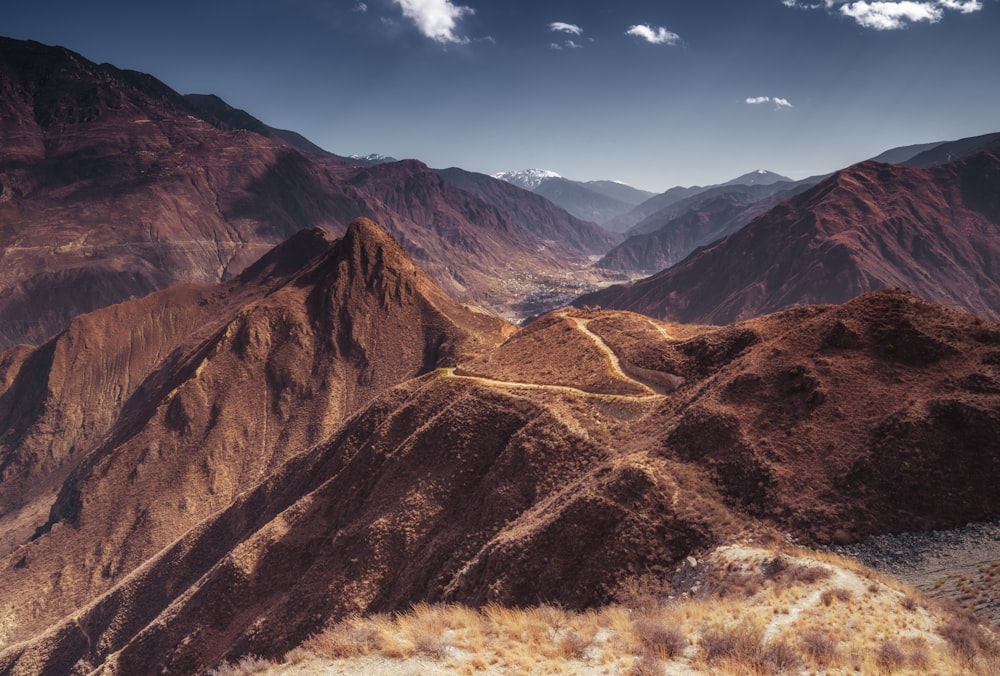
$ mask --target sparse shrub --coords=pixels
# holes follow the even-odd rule
[[[890,640],[886,640],[881,645],[878,651],[877,658],[877,663],[882,670],[888,673],[892,673],[902,668],[906,663],[906,657],[901,647],[896,641]]]
[[[826,665],[832,663],[836,657],[838,646],[837,642],[825,632],[818,630],[811,630],[802,634],[800,640],[802,651],[812,660],[820,665]]]
[[[782,577],[789,583],[813,584],[832,576],[832,572],[826,568],[818,566],[794,565],[789,567]]]
[[[225,662],[221,664],[215,669],[209,671],[208,676],[244,676],[263,673],[273,666],[275,662],[256,656],[251,655],[240,658],[234,662]]]
[[[747,622],[743,622],[735,626],[717,627],[708,628],[702,633],[700,645],[705,661],[709,663],[725,659],[730,659],[751,662],[756,662],[762,654],[762,638],[763,632],[757,627]]]
[[[802,661],[797,651],[791,646],[783,641],[774,640],[764,646],[760,659],[763,670],[768,673],[780,674],[799,669]]]
[[[615,596],[616,601],[627,607],[640,611],[650,611],[662,605],[664,601],[674,591],[669,582],[651,574],[647,573],[642,575],[627,578],[621,583]]]
[[[417,653],[436,659],[442,659],[446,654],[447,644],[438,636],[431,633],[419,633],[414,637],[413,644]]]
[[[378,648],[378,632],[374,626],[358,624],[350,621],[345,621],[332,626],[305,641],[302,647],[320,656],[334,659],[355,657],[369,654]]]
[[[570,659],[584,659],[587,649],[591,646],[591,641],[577,632],[570,629],[566,634],[559,639],[558,644],[559,650],[563,657]]]
[[[831,588],[823,591],[820,597],[820,599],[824,606],[830,606],[834,600],[844,603],[850,601],[853,596],[852,591],[842,588]]]
[[[916,602],[914,598],[910,596],[905,596],[902,601],[901,604],[904,609],[911,612],[915,610],[917,606]]]
[[[663,623],[648,617],[640,617],[633,623],[633,630],[637,639],[645,650],[654,654],[661,659],[671,659],[681,654],[688,647],[689,642],[685,634],[679,629],[675,627],[667,627]]]
[[[775,579],[788,568],[789,564],[785,558],[781,556],[776,556],[761,564],[761,573],[768,579]]]
[[[991,637],[972,619],[966,616],[953,616],[939,626],[938,632],[948,643],[957,656],[967,661],[972,661],[978,654],[995,658],[1000,656],[1000,645]]]
[[[907,663],[909,667],[920,672],[925,672],[928,670],[930,663],[927,644],[923,637],[911,637],[903,641],[907,655]]]
[[[829,578],[832,574],[830,570],[821,566],[814,566],[791,563],[781,556],[776,556],[761,564],[761,572],[765,578],[773,581],[777,585],[804,584],[813,584],[821,580]]]
[[[649,654],[645,654],[633,664],[629,672],[630,676],[666,676],[665,666],[654,656]]]

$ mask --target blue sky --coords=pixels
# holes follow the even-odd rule
[[[35,1],[11,3],[0,17],[0,34],[66,46],[91,59],[151,73],[182,93],[214,93],[274,126],[296,130],[327,149],[342,154],[373,152],[420,159],[435,167],[458,166],[483,173],[540,166],[579,180],[612,179],[657,191],[676,185],[716,183],[760,167],[798,178],[831,171],[896,146],[1000,131],[1000,2],[996,0],[859,1],[851,0],[572,0],[179,0],[167,3]]]

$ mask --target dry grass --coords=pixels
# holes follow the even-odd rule
[[[281,666],[251,659],[220,667],[216,674],[384,673],[469,674],[662,674],[675,673],[766,674],[797,673],[882,673],[1000,674],[1000,643],[995,633],[953,609],[913,595],[917,593],[855,564],[828,555],[816,556],[789,549],[779,553],[740,546],[718,549],[697,567],[707,592],[683,598],[654,579],[631,589],[641,608],[621,603],[591,611],[573,612],[549,606],[515,609],[494,605],[478,609],[449,605],[417,605],[408,613],[348,619],[335,624],[286,655]]]

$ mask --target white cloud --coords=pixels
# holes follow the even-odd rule
[[[759,105],[767,103],[770,103],[774,105],[774,110],[778,110],[792,108],[793,106],[788,99],[780,97],[759,96],[745,98],[745,103],[751,105]]]
[[[652,44],[663,44],[674,45],[680,40],[680,36],[670,31],[663,27],[652,27],[648,25],[634,25],[629,27],[625,34],[628,35],[641,38]]]
[[[556,32],[563,32],[578,36],[583,34],[583,30],[580,26],[573,24],[562,22],[554,22],[549,25],[550,30]]]
[[[983,6],[979,0],[939,0],[938,4],[947,9],[959,11],[960,13],[967,14],[982,10]]]
[[[582,49],[584,46],[572,40],[566,40],[562,43],[558,43],[554,42],[550,43],[550,49],[561,51],[565,49]]]
[[[368,10],[368,5],[364,2],[357,2],[352,10],[357,13],[366,13]]]
[[[866,0],[824,0],[820,2],[803,2],[799,0],[780,0],[785,7],[804,9],[819,9],[824,8],[850,18],[863,27],[878,30],[895,30],[905,28],[910,24],[919,22],[936,23],[942,19],[946,10],[967,14],[979,11],[983,8],[981,0],[876,0],[870,2]]]
[[[393,0],[396,4],[400,6],[404,15],[415,23],[418,29],[424,36],[441,43],[467,44],[469,39],[456,34],[457,23],[464,16],[474,14],[474,10],[469,7],[455,5],[449,0]]]
[[[905,27],[908,22],[916,22],[925,21],[931,23],[935,23],[941,20],[944,12],[934,3],[909,0],[897,2],[884,2],[878,1],[870,3],[862,0],[841,5],[840,13],[853,19],[861,26],[878,30],[893,30]]]

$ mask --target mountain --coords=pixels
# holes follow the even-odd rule
[[[534,191],[540,185],[547,180],[554,178],[563,178],[557,173],[549,170],[539,169],[527,169],[514,171],[500,172],[491,175],[492,177],[512,184],[529,191]]]
[[[270,248],[304,227],[321,227],[338,236],[358,214],[383,222],[453,294],[503,312],[543,289],[542,276],[571,280],[593,252],[575,249],[571,240],[549,247],[531,231],[563,227],[545,222],[525,223],[487,203],[448,187],[424,166],[414,162],[367,166],[315,150],[309,143],[289,144],[286,136],[212,96],[182,97],[152,76],[93,63],[70,50],[3,38],[0,42],[0,139],[4,147],[0,176],[0,348],[20,343],[39,344],[67,327],[74,316],[180,283],[221,281],[232,277]],[[420,191],[398,200],[400,186],[392,180],[423,186]],[[464,248],[467,242],[494,249],[487,260]],[[570,217],[552,209],[553,217],[565,224]]]
[[[993,133],[939,144],[912,157],[906,161],[906,165],[918,167],[929,167],[954,161],[981,152],[990,150],[1000,146],[1000,133]]]
[[[184,100],[203,119],[211,123],[218,128],[228,130],[241,130],[250,131],[269,138],[279,139],[307,153],[322,157],[338,157],[323,149],[296,132],[273,128],[241,109],[234,108],[216,95],[189,94],[184,96]]]
[[[374,199],[362,214],[383,224],[444,287],[456,297],[484,302],[510,316],[523,316],[519,305],[530,303],[533,293],[569,285],[573,290],[600,276],[586,269],[590,255],[605,250],[615,242],[614,236],[593,224],[578,219],[528,193],[485,177],[491,186],[483,188],[476,179],[460,172],[443,172],[470,190],[461,188],[416,160],[410,160],[354,169],[344,177],[345,184]]]
[[[918,144],[894,148],[886,151],[872,158],[871,161],[883,163],[896,164],[904,164],[916,156],[945,144],[947,142],[931,142],[933,143]]]
[[[436,171],[447,182],[512,215],[527,229],[547,242],[560,246],[568,244],[576,251],[593,255],[605,252],[620,240],[620,235],[609,232],[589,221],[578,219],[541,196],[521,189],[514,184],[485,175],[454,168]]]
[[[781,182],[793,182],[793,180],[785,176],[763,169],[758,169],[721,184],[726,186],[733,185],[745,185],[749,186],[762,185],[769,185]]]
[[[399,161],[395,158],[377,153],[374,153],[363,156],[357,155],[351,155],[349,159],[356,161],[366,166],[370,166],[380,164],[391,163]]]
[[[629,211],[634,205],[608,196],[604,190],[595,190],[585,184],[561,178],[548,178],[533,191],[580,218],[602,224],[607,224],[617,217]]]
[[[32,635],[119,585],[128,586],[136,571],[190,529],[232,503],[298,453],[329,437],[345,420],[398,383],[473,356],[500,343],[514,327],[449,299],[383,229],[364,219],[353,222],[344,237],[335,241],[318,229],[302,231],[235,278],[221,285],[179,286],[77,318],[68,331],[37,349],[5,354],[0,413],[3,427],[1,515],[4,591],[0,606],[22,618],[0,626],[2,644]],[[43,597],[34,592],[41,583],[48,591]]]
[[[638,224],[654,220],[662,224],[666,219],[655,216],[660,212],[678,203],[713,189],[725,191],[732,187],[753,186],[764,186],[792,182],[791,179],[769,171],[761,169],[740,176],[724,183],[706,186],[674,187],[660,194],[651,196],[626,213],[619,216],[606,225],[611,229],[621,232],[650,232],[659,228],[644,226],[642,230],[636,230]]]
[[[923,302],[903,292],[886,290],[843,305],[801,308],[721,329],[664,324],[627,312],[563,310],[538,320],[497,347],[418,362],[425,375],[385,390],[333,433],[304,429],[304,407],[323,409],[323,397],[306,391],[339,380],[326,373],[327,359],[302,357],[300,350],[321,344],[324,332],[244,330],[257,310],[155,375],[162,387],[142,389],[126,432],[113,433],[63,486],[50,528],[0,561],[4,618],[0,668],[10,672],[197,673],[239,656],[279,657],[332,621],[433,603],[526,607],[543,603],[578,609],[601,605],[650,578],[669,588],[720,545],[753,541],[766,548],[789,537],[815,542],[849,541],[870,533],[942,527],[999,515],[1000,440],[1000,324]],[[282,284],[275,293],[330,299],[316,304],[268,295],[266,315],[306,307],[320,326],[342,315],[340,300],[358,292],[364,306],[389,313],[367,324],[376,330],[399,331],[392,314],[409,306],[406,284],[390,280],[400,256],[377,230],[363,223],[327,258],[313,263],[304,280]],[[237,435],[231,443],[202,431],[216,416]],[[249,405],[266,393],[274,403],[268,417]],[[334,341],[351,361],[351,341]],[[247,400],[244,408],[224,405],[236,395]],[[190,441],[173,450],[183,427]],[[285,443],[257,444],[292,433]],[[272,410],[285,401],[288,418]]]
[[[605,196],[623,203],[637,205],[654,196],[655,193],[633,187],[629,185],[618,181],[596,180],[583,182],[586,187]]]
[[[752,185],[736,184],[709,189],[662,209],[636,225],[628,238],[605,255],[595,266],[621,272],[651,274],[677,263],[699,247],[708,245],[738,230],[785,199],[808,189],[812,185],[808,180],[796,183],[783,182],[771,184]]]
[[[807,191],[780,204],[734,234],[692,254],[678,265],[630,285],[614,286],[579,299],[578,303],[628,309],[684,322],[725,323],[803,304],[843,302],[872,289],[901,286],[931,301],[995,317],[1000,313],[1000,152],[996,149],[926,169],[866,162],[841,171]]]
[[[542,196],[578,218],[607,225],[653,194],[613,181],[596,181],[584,182],[569,180],[554,172],[538,169],[504,172],[491,175],[497,179],[502,180]]]

